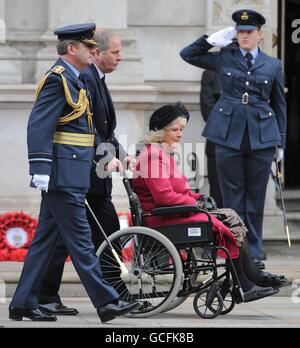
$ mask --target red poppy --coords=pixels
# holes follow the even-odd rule
[[[0,261],[23,261],[27,253],[37,227],[37,220],[22,212],[8,212],[0,217]]]

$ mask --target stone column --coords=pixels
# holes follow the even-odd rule
[[[263,39],[260,46],[264,52],[271,55],[273,51],[272,49],[273,37],[271,25],[272,21],[271,12],[272,8],[272,4],[270,0],[207,0],[207,27],[211,33],[212,32],[227,26],[233,25],[234,23],[231,18],[232,13],[237,10],[244,8],[249,8],[261,13],[265,16],[267,22],[263,27]]]
[[[5,43],[6,39],[6,33],[5,16],[5,5],[4,0],[0,0],[0,43]]]
[[[6,14],[6,4],[5,0],[0,0],[0,60],[0,83],[6,83],[4,84],[15,83],[21,83],[21,64],[18,60],[20,57],[20,53],[15,49],[10,46],[9,42],[6,42],[7,35],[6,30],[6,25],[7,21]]]
[[[61,6],[61,0],[52,0],[48,2],[48,19],[47,17],[48,26],[46,31],[43,36],[45,47],[38,52],[37,59],[37,69],[35,79],[37,82],[57,57],[55,46],[57,40],[53,33],[55,29],[61,26],[77,23],[88,22],[95,22],[98,27],[102,27],[114,29],[119,33],[122,40],[123,49],[122,51],[123,61],[119,68],[115,73],[108,76],[108,82],[116,84],[140,84],[144,82],[142,66],[142,59],[136,50],[136,39],[127,29],[127,0],[113,0],[109,1],[101,0],[89,0],[88,5],[84,2],[69,0],[64,0],[64,6]]]
[[[21,73],[18,74],[18,78],[10,79],[9,83],[32,83],[35,72],[36,61],[36,53],[40,46],[40,39],[41,33],[45,31],[46,24],[45,7],[45,1],[35,0],[29,0],[25,1],[19,0],[10,0],[5,2],[5,8],[7,31],[7,40],[10,50],[5,51],[10,65],[15,64],[21,69]]]

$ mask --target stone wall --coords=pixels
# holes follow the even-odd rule
[[[204,176],[203,149],[204,140],[200,135],[204,124],[199,109],[199,93],[202,70],[184,63],[179,56],[180,49],[205,33],[210,33],[225,26],[232,25],[231,14],[234,10],[243,7],[253,8],[264,13],[269,23],[265,29],[265,39],[262,45],[266,53],[275,54],[272,37],[277,27],[277,1],[263,0],[201,0],[89,0],[88,3],[76,0],[31,0],[0,0],[0,42],[6,38],[6,44],[0,44],[0,123],[1,127],[0,148],[1,159],[0,184],[0,213],[13,210],[20,210],[37,215],[39,203],[39,192],[28,187],[29,182],[26,143],[26,126],[29,113],[34,101],[33,97],[37,82],[56,58],[55,41],[53,30],[57,27],[78,22],[96,22],[98,26],[113,28],[121,35],[123,47],[123,61],[119,69],[107,78],[116,107],[118,120],[117,135],[129,135],[130,143],[134,143],[143,138],[151,112],[161,104],[180,100],[186,104],[191,113],[191,119],[185,132],[184,141],[202,143],[201,174],[197,182],[205,193],[209,190]],[[127,201],[120,179],[115,179],[114,200],[119,210],[127,210]],[[273,219],[279,214],[275,205],[273,185],[269,186],[266,208],[266,214]],[[273,225],[267,222],[267,229],[274,234]]]

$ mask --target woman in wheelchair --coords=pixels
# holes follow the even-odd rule
[[[172,155],[174,150],[178,147],[182,137],[182,133],[189,119],[189,113],[181,102],[174,104],[169,104],[161,107],[152,114],[149,124],[149,133],[139,148],[139,153],[133,177],[133,187],[140,200],[143,209],[146,213],[157,207],[176,205],[197,205],[204,209],[213,210],[211,218],[218,246],[225,246],[228,250],[231,257],[247,302],[255,300],[278,293],[278,288],[288,283],[284,277],[261,271],[253,262],[244,239],[247,231],[245,226],[237,214],[232,210],[226,208],[224,223],[217,218],[224,216],[224,211],[215,209],[212,199],[201,193],[196,193],[190,190],[187,179],[180,171]],[[152,227],[192,222],[207,221],[207,216],[203,213],[189,213],[147,217],[146,222],[147,226]],[[230,222],[228,228],[228,221],[239,221],[234,228]],[[239,304],[239,294],[235,293],[235,300]],[[221,252],[217,253],[224,257]]]

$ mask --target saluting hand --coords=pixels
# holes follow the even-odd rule
[[[225,47],[232,43],[233,38],[236,36],[236,31],[234,27],[232,26],[229,27],[221,30],[220,30],[212,34],[206,39],[209,44],[213,46],[216,46]]]

